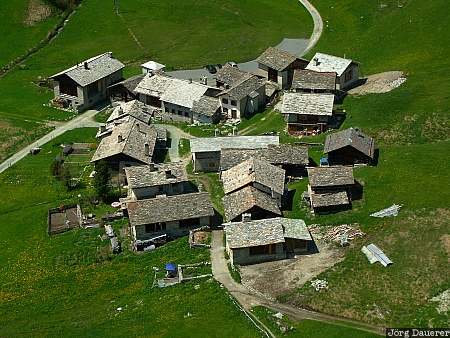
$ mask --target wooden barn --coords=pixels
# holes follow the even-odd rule
[[[328,154],[328,163],[333,164],[352,165],[362,163],[370,164],[374,162],[376,153],[376,147],[374,139],[361,132],[358,128],[350,128],[348,129],[331,134],[326,137],[324,148],[324,153]]]
[[[288,52],[277,49],[277,48],[270,47],[257,58],[258,68],[258,75],[264,76],[267,80],[278,84],[281,89],[286,89],[291,86],[293,75],[295,69],[303,69],[308,65],[308,61],[300,58]]]
[[[330,94],[302,93],[293,93],[289,92],[284,94],[281,109],[287,123],[289,133],[294,134],[303,134],[308,135],[321,133],[327,130],[331,122],[333,114],[334,95]]]

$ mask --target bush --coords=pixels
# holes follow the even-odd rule
[[[82,1],[80,0],[47,0],[48,2],[59,9],[64,11],[73,9]]]
[[[102,199],[103,201],[107,199],[110,191],[109,182],[111,176],[106,162],[104,161],[99,161],[96,165],[95,170],[96,168],[96,173],[94,177],[94,187],[98,198]]]

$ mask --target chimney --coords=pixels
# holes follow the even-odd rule
[[[320,63],[319,59],[317,57],[315,58],[314,59],[315,66],[318,66]]]
[[[200,79],[202,80],[200,80],[203,85],[207,85],[207,78],[208,77],[204,76]]]
[[[136,123],[136,129],[139,133],[140,131],[140,127],[139,123]]]
[[[242,222],[247,222],[251,221],[251,213],[243,213],[242,216]]]
[[[99,128],[101,133],[105,132],[106,130],[106,125],[101,125]]]
[[[153,163],[151,163],[147,166],[149,166],[151,172],[152,170],[152,172],[155,171],[155,164]]]
[[[121,143],[123,140],[123,138],[121,134],[119,134],[118,137],[118,143]]]
[[[250,175],[251,174],[254,172],[254,171],[252,166],[250,166],[248,171]]]
[[[189,78],[188,81],[190,83],[194,82],[193,81],[192,78]]]
[[[88,62],[84,62],[84,68],[87,70],[89,70],[89,67]]]
[[[144,152],[145,150],[145,155],[149,156],[150,154],[150,148],[148,143],[145,143],[145,148]]]

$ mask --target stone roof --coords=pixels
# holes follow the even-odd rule
[[[141,122],[135,119],[129,121],[118,125],[113,128],[111,133],[102,139],[91,161],[94,162],[117,155],[122,154],[126,155],[138,161],[149,164],[151,161],[157,138],[157,132],[154,127]],[[148,144],[149,151],[148,155],[145,150],[145,145]]]
[[[132,189],[165,185],[173,184],[183,182],[188,182],[187,173],[183,164],[181,163],[165,163],[167,164],[149,165],[145,165],[126,167],[125,171],[128,187]]]
[[[218,95],[221,96],[227,96],[231,98],[236,100],[240,100],[248,96],[254,97],[258,95],[254,93],[260,88],[265,86],[265,81],[261,79],[254,75],[253,76],[245,78],[241,81],[236,84],[229,89],[225,90]]]
[[[233,86],[239,83],[243,80],[253,76],[252,74],[241,70],[229,64],[225,64],[222,68],[218,69],[217,73],[213,77],[218,81],[223,83],[229,86]]]
[[[137,93],[156,97],[160,98],[168,89],[170,87],[175,83],[182,80],[176,79],[160,73],[150,74],[145,75],[141,82],[136,86],[135,91]]]
[[[282,108],[282,113],[285,114],[317,115],[326,115],[331,116],[333,111],[334,94],[297,93],[285,93],[283,97]]]
[[[256,60],[259,63],[278,71],[282,71],[294,62],[298,57],[288,52],[284,51],[278,49],[273,47],[270,47],[264,51]]]
[[[230,249],[235,249],[256,246],[279,243],[284,243],[286,238],[290,238],[306,240],[313,240],[306,225],[301,219],[290,219],[278,217],[277,218],[273,218],[240,222],[236,222],[224,224],[227,244]]]
[[[223,184],[225,194],[227,194],[250,184],[257,183],[265,186],[282,195],[284,193],[285,183],[285,170],[271,164],[267,162],[251,158],[229,169],[222,172],[221,177]]]
[[[373,159],[375,154],[375,144],[374,139],[361,132],[358,128],[350,128],[338,132],[327,135],[325,142],[324,148],[324,152],[327,153],[349,146],[352,147],[360,152]]]
[[[193,102],[192,112],[202,115],[209,116],[214,116],[217,111],[220,107],[220,102],[218,98],[211,97],[207,96],[202,96],[201,98]]]
[[[209,87],[195,82],[191,82],[177,79],[177,81],[173,81],[167,89],[161,96],[161,101],[192,109],[194,101],[198,100],[205,94]]]
[[[352,60],[330,55],[322,53],[316,53],[308,65],[307,65],[306,69],[319,72],[335,72],[339,78],[353,61]]]
[[[327,90],[332,91],[336,89],[336,74],[332,72],[319,72],[308,70],[303,70],[296,69],[294,72],[292,84],[292,89],[322,90]]]
[[[153,71],[157,70],[161,70],[165,68],[165,65],[158,63],[154,61],[149,61],[140,65],[142,66],[140,67],[147,69],[153,70]]]
[[[221,153],[220,166],[222,170],[227,170],[236,165],[250,158],[254,158],[267,161],[272,164],[277,165],[289,164],[292,165],[307,165],[309,162],[308,147],[291,144],[280,144],[278,145],[269,145],[267,149],[223,149]]]
[[[241,215],[256,206],[262,209],[277,215],[281,215],[281,212],[277,204],[277,200],[265,193],[251,186],[247,186],[232,193],[228,194],[223,197],[223,203],[225,220],[230,221]]]
[[[56,78],[62,75],[66,75],[78,84],[83,87],[95,82],[112,74],[124,68],[124,64],[118,60],[112,57],[112,52],[108,52],[103,54],[96,56],[84,61],[77,65],[67,69],[52,76],[49,78]]]
[[[133,92],[134,92],[138,84],[143,80],[144,76],[143,74],[139,74],[141,75],[136,75],[119,82],[113,84],[108,87],[109,88],[113,88],[118,86],[122,86],[126,88],[128,91]]]
[[[327,187],[349,185],[354,185],[353,168],[349,166],[330,166],[328,167],[321,167],[307,168],[309,180],[309,184],[310,184],[312,188],[319,187]]]
[[[128,102],[120,102],[118,106],[114,108],[110,116],[107,120],[108,123],[124,117],[126,116],[130,116],[147,124],[149,124],[151,120],[151,115],[146,112],[144,104],[137,100],[133,100]]]
[[[191,153],[202,152],[218,152],[224,149],[230,148],[241,149],[250,149],[267,148],[269,144],[279,144],[279,136],[228,136],[224,137],[195,138],[190,140]]]
[[[126,203],[129,217],[130,226],[136,226],[161,222],[179,221],[184,220],[202,217],[214,216],[214,210],[210,199],[208,193],[204,192],[194,193],[169,196],[159,196],[154,198],[134,201]]]
[[[310,196],[311,203],[314,208],[320,207],[337,206],[342,205],[346,205],[350,204],[347,192],[344,190],[339,190],[341,191],[332,192],[316,193],[312,193]]]

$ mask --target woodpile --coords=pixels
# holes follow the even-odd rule
[[[360,230],[358,224],[344,224],[336,226],[323,228],[323,227],[317,225],[313,225],[309,227],[311,233],[316,234],[322,234],[321,238],[325,241],[340,242],[345,238],[348,242],[357,238],[363,237],[367,234]]]

